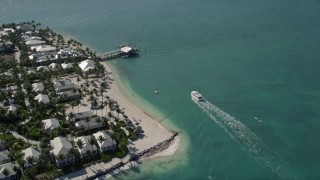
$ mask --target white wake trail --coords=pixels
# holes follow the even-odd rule
[[[242,123],[216,106],[212,104],[206,100],[205,102],[198,102],[194,101],[203,111],[207,113],[209,117],[217,123],[220,127],[224,129],[227,134],[234,140],[242,146],[242,148],[246,150],[250,156],[257,160],[260,164],[264,165],[270,169],[275,174],[282,179],[295,179],[295,177],[287,173],[287,169],[285,166],[285,164],[278,155],[274,152],[264,143],[262,139],[255,134],[247,127]]]

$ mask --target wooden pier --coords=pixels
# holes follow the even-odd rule
[[[134,57],[139,56],[139,50],[135,48],[133,48],[129,46],[120,46],[119,49],[118,49],[104,53],[102,54],[102,58],[106,60],[115,59],[115,58],[124,57]]]

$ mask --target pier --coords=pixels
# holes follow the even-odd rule
[[[139,50],[135,48],[128,46],[120,46],[119,49],[118,49],[104,53],[102,54],[102,58],[106,60],[115,59],[115,58],[124,57],[134,57],[139,56]]]

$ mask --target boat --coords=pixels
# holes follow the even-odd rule
[[[205,100],[202,96],[198,91],[192,91],[191,94],[192,99],[199,102],[204,102]]]

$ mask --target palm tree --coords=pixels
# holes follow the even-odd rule
[[[117,114],[119,120],[119,115],[121,111],[121,110],[118,105],[116,110]]]
[[[99,117],[95,119],[95,120],[98,125],[99,126],[102,121]]]
[[[98,138],[99,143],[102,144],[105,140],[105,139],[101,134]]]
[[[110,120],[112,119],[113,115],[111,112],[108,112],[108,116]]]
[[[88,141],[91,146],[92,147],[91,152],[93,152],[93,147],[96,143],[96,141],[94,137],[92,135]]]
[[[4,168],[4,170],[2,172],[5,176],[6,177],[10,175],[10,170],[9,170],[6,168]]]
[[[34,163],[34,158],[32,156],[28,156],[26,160],[27,160],[28,164],[31,165]]]
[[[83,141],[80,139],[77,141],[76,142],[76,143],[79,149],[82,149],[84,145]]]
[[[88,116],[85,120],[87,124],[87,130],[89,130],[89,124],[90,120]]]

